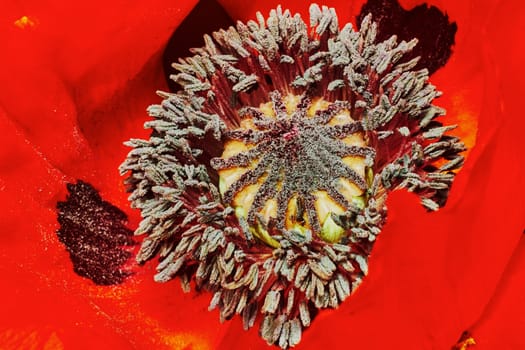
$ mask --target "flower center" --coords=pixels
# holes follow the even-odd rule
[[[305,236],[309,230],[329,242],[338,242],[343,238],[346,230],[345,218],[363,208],[368,187],[367,170],[372,164],[375,151],[368,147],[361,123],[351,119],[351,105],[339,101],[331,103],[322,98],[311,99],[306,94],[302,96],[290,95],[282,97],[278,91],[270,93],[271,101],[261,104],[259,108],[249,107],[238,111],[241,118],[240,126],[228,133],[222,157],[212,159],[212,165],[219,173],[221,194],[225,202],[235,208],[239,219],[246,220],[253,234],[267,244],[276,248],[279,244],[272,236],[286,230],[294,230]]]
[[[335,308],[354,291],[368,272],[368,257],[386,219],[385,201],[389,192],[402,188],[417,193],[426,209],[435,210],[444,204],[457,169],[463,164],[464,143],[447,132],[455,127],[441,123],[443,110],[431,103],[441,94],[428,81],[428,70],[416,68],[419,59],[408,56],[418,40],[398,42],[396,35],[384,41],[377,40],[377,24],[367,15],[357,30],[350,24],[340,27],[334,8],[310,6],[310,22],[277,7],[266,19],[259,13],[256,20],[204,36],[205,45],[191,52],[195,54],[174,64],[177,72],[172,78],[182,89],[174,94],[162,93],[163,102],[148,109],[155,119],[144,124],[153,131],[149,140],[131,140],[128,144],[134,148],[121,168],[122,173],[131,172],[127,181],[133,206],[141,209],[143,219],[136,233],[148,233],[136,258],[141,263],[158,255],[160,259],[155,280],[163,282],[178,276],[187,288],[194,281],[196,288],[214,292],[209,309],[219,308],[222,321],[240,313],[246,330],[260,320],[260,336],[285,350],[298,344],[303,330],[320,309]]]

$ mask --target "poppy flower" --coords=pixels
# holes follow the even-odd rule
[[[55,203],[65,198],[65,183],[80,179],[93,183],[105,199],[130,213],[130,227],[138,226],[138,214],[127,209],[125,189],[115,171],[127,152],[119,143],[131,137],[149,138],[137,128],[145,121],[144,106],[157,102],[150,92],[163,87],[160,54],[171,32],[194,3],[171,5],[160,2],[147,5],[104,4],[104,12],[94,5],[64,7],[55,3],[10,6],[3,19],[6,69],[1,72],[6,87],[1,95],[3,140],[2,155],[2,221],[4,228],[2,251],[3,299],[0,340],[7,347],[106,347],[129,348],[242,347],[266,348],[254,331],[244,332],[238,318],[217,327],[217,313],[207,313],[208,297],[204,294],[185,294],[174,284],[157,285],[151,281],[155,266],[148,264],[119,286],[100,288],[74,274],[66,252],[55,236],[56,224]],[[389,218],[370,257],[369,275],[357,291],[335,311],[322,311],[303,337],[300,347],[332,346],[427,348],[451,347],[463,330],[470,328],[478,344],[521,345],[516,333],[507,333],[493,324],[502,318],[514,325],[520,324],[519,314],[505,305],[506,295],[518,311],[524,304],[510,286],[520,282],[519,265],[521,250],[516,250],[510,266],[511,276],[502,275],[523,229],[523,180],[519,177],[523,160],[516,151],[520,149],[518,89],[522,77],[516,73],[524,49],[512,41],[507,33],[519,32],[519,12],[509,4],[501,6],[490,1],[477,7],[449,2],[438,4],[458,25],[458,35],[451,60],[430,79],[444,94],[438,103],[459,119],[460,133],[477,124],[476,140],[463,139],[472,149],[455,182],[446,206],[437,213],[427,214],[409,193],[392,194],[388,199]],[[353,19],[361,4],[334,4],[343,23]],[[246,19],[254,15],[252,9],[241,10],[234,2],[222,2],[233,18]],[[277,4],[256,4],[263,13]],[[292,10],[305,10],[305,4],[291,4]],[[483,310],[497,288],[488,310]],[[493,333],[506,337],[494,340]],[[402,3],[407,9],[416,3]]]

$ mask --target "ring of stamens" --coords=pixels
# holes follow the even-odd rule
[[[364,197],[369,184],[365,170],[373,161],[375,150],[368,147],[361,123],[353,120],[350,115],[351,105],[340,101],[331,103],[321,98],[312,99],[305,94],[301,96],[289,95],[284,97],[276,90],[270,94],[271,102],[261,104],[259,108],[249,107],[240,111],[241,122],[239,127],[228,132],[222,156],[212,160],[212,166],[218,171],[221,183],[220,190],[225,202],[238,209],[237,214],[245,218],[251,227],[259,227],[254,230],[255,235],[271,246],[279,244],[266,233],[274,229],[278,231],[295,229],[300,232],[310,230],[326,241],[335,242],[341,239],[345,228],[339,226],[334,230],[335,224],[332,217],[361,209]]]
[[[165,101],[149,108],[149,113],[155,119],[144,124],[153,131],[149,140],[131,140],[126,144],[133,147],[121,169],[122,174],[130,173],[127,183],[132,205],[140,209],[143,217],[136,234],[148,233],[136,257],[140,264],[159,255],[156,280],[163,282],[179,277],[187,290],[193,280],[197,289],[213,292],[210,309],[219,307],[221,320],[227,320],[239,313],[247,330],[260,318],[260,334],[267,342],[285,349],[296,345],[318,310],[336,307],[354,292],[368,272],[367,259],[386,219],[385,201],[389,192],[404,188],[417,194],[427,209],[436,210],[445,203],[456,172],[463,164],[464,144],[456,137],[447,133],[455,127],[439,121],[444,111],[431,103],[441,94],[428,81],[428,70],[415,68],[419,59],[407,60],[404,55],[413,50],[417,40],[397,42],[396,36],[381,42],[376,39],[377,27],[370,16],[365,17],[357,31],[348,23],[341,30],[334,9],[311,5],[309,25],[296,15],[277,7],[266,19],[259,13],[256,20],[205,36],[205,45],[193,51],[194,55],[173,64],[178,72],[171,78],[182,87],[176,94],[160,93]]]

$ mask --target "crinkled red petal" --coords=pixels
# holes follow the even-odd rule
[[[193,6],[196,1],[159,1],[145,3],[124,1],[83,3],[51,1],[3,4],[0,35],[2,54],[0,106],[0,189],[0,249],[1,265],[0,347],[8,349],[29,348],[87,349],[100,348],[207,348],[221,330],[216,323],[217,315],[207,312],[207,297],[183,294],[178,285],[158,285],[152,281],[153,270],[148,266],[120,287],[98,287],[74,274],[67,253],[56,237],[56,201],[64,198],[66,182],[79,178],[89,181],[109,200],[122,208],[129,207],[117,168],[127,152],[122,142],[132,137],[146,136],[141,124],[146,118],[145,108],[157,100],[154,91],[165,86],[162,70],[158,63],[164,46],[172,32]]]

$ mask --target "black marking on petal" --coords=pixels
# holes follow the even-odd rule
[[[403,40],[407,41],[417,38],[418,42],[417,46],[408,54],[404,56],[404,60],[408,61],[415,57],[421,57],[418,63],[414,69],[428,68],[430,74],[432,74],[438,69],[446,64],[452,52],[452,47],[455,42],[455,35],[457,31],[457,26],[455,22],[449,22],[448,15],[434,6],[429,6],[426,4],[419,5],[412,9],[407,11],[401,7],[397,0],[368,0],[366,4],[362,7],[360,14],[356,17],[357,24],[361,22],[367,14],[371,13],[375,22],[378,24],[378,35],[377,40],[382,41],[387,39],[392,35],[397,35],[399,41]]]
[[[170,78],[173,62],[177,62],[179,58],[185,57],[190,53],[190,49],[200,46],[202,42],[202,38],[204,34],[213,32],[221,28],[227,28],[235,23],[229,16],[221,5],[214,0],[200,0],[177,28],[171,36],[164,51],[162,59],[166,80],[170,91],[176,91],[180,89],[180,86]],[[213,20],[209,20],[211,14],[213,14]]]
[[[57,202],[59,228],[57,235],[59,239],[65,246],[70,255],[75,272],[81,276],[91,279],[96,285],[110,285],[122,283],[132,272],[122,267],[133,254],[125,248],[135,244],[132,238],[134,232],[126,227],[127,216],[119,209],[101,198],[98,192],[88,183],[79,180],[76,184],[67,184],[69,193],[65,202]]]

